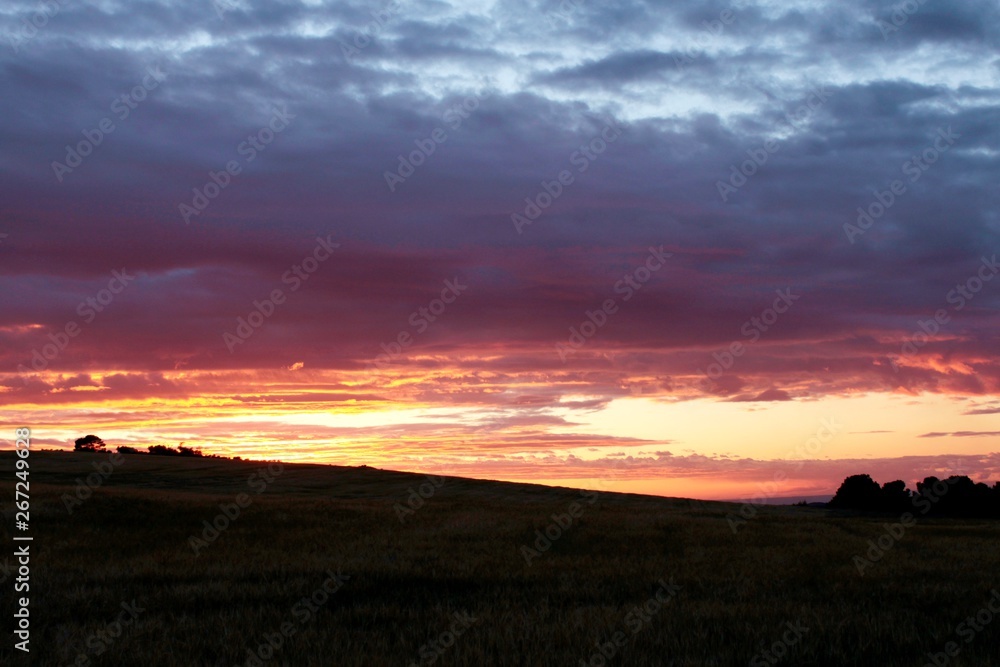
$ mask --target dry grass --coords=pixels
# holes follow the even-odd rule
[[[548,551],[527,566],[519,548],[581,496],[574,490],[450,479],[403,525],[392,508],[424,477],[376,470],[291,465],[259,496],[247,486],[247,478],[263,464],[134,456],[70,516],[59,499],[100,455],[32,454],[32,651],[30,663],[13,651],[10,637],[0,648],[0,664],[69,665],[85,651],[94,665],[175,667],[243,665],[264,636],[289,621],[296,630],[267,665],[361,667],[420,663],[420,647],[449,629],[455,612],[467,612],[478,619],[434,665],[579,665],[620,630],[627,639],[607,665],[748,665],[757,653],[780,638],[789,620],[810,628],[778,665],[921,665],[955,638],[956,626],[987,603],[991,589],[1000,588],[1000,522],[923,521],[861,578],[851,561],[891,518],[844,517],[800,508],[766,508],[735,536],[724,518],[735,506],[603,493]],[[196,558],[187,541],[227,503],[246,490],[254,501],[228,529]],[[1000,617],[962,646],[952,665],[1000,665]],[[85,648],[86,639],[119,615],[121,602],[134,600],[145,610],[99,658]],[[677,582],[682,590],[634,635],[626,619],[631,609],[655,596],[661,579]],[[328,569],[351,577],[306,623],[292,610],[323,584]],[[3,533],[11,545],[12,491],[5,491]],[[0,454],[7,489],[13,489],[13,456]],[[12,595],[4,595],[2,612],[9,620],[14,610]]]

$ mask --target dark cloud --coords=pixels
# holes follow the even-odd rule
[[[597,61],[589,61],[577,66],[562,69],[541,76],[538,80],[544,83],[553,83],[565,86],[578,86],[583,82],[616,88],[627,83],[652,78],[659,78],[665,70],[676,68],[684,55],[680,53],[671,54],[645,50],[631,52],[617,53]]]
[[[399,372],[565,373],[598,389],[580,408],[599,406],[620,392],[621,375],[655,376],[642,392],[692,392],[760,402],[852,390],[992,394],[1000,390],[1000,367],[994,354],[1000,281],[989,283],[959,311],[947,297],[997,251],[1000,118],[994,68],[984,56],[997,41],[997,8],[988,2],[956,7],[925,4],[885,40],[876,25],[893,11],[878,3],[743,7],[717,35],[706,28],[730,7],[723,3],[617,3],[607,6],[513,3],[486,14],[444,3],[414,3],[389,16],[354,57],[343,52],[374,19],[367,3],[319,5],[240,3],[220,17],[207,3],[65,5],[36,36],[0,51],[0,146],[0,254],[0,363],[12,374],[72,321],[83,331],[45,367],[76,379],[7,378],[2,400],[70,400],[92,381],[107,395],[171,395],[189,390],[164,372],[284,368],[299,360],[309,369],[355,371],[366,367],[454,277],[469,282],[468,291],[393,364]],[[232,355],[222,336],[279,287],[289,299]],[[564,362],[554,348],[608,298],[619,298],[618,310],[596,336]],[[329,233],[343,244],[294,294],[281,277]],[[510,221],[564,169],[575,179],[520,236]],[[234,159],[243,169],[188,226],[178,210]],[[661,244],[675,254],[628,302],[614,287]],[[907,189],[853,245],[843,230],[898,178]],[[117,127],[59,183],[51,167],[106,118]],[[139,276],[88,324],[77,309],[123,267]],[[790,286],[804,295],[753,343],[742,329]],[[393,193],[384,179],[437,128],[447,137]],[[949,126],[961,137],[913,182],[903,169]],[[239,147],[286,107],[294,118],[250,163]],[[113,101],[139,86],[151,67],[162,68],[166,79],[121,120]],[[717,185],[762,150],[767,159],[724,203]],[[573,160],[598,139],[609,117],[624,131],[579,172]],[[735,341],[748,349],[722,377],[706,383],[703,369]],[[902,347],[939,308],[952,318],[912,355]],[[25,1],[0,26],[11,34],[37,7]],[[552,400],[515,391],[525,406]],[[455,114],[476,93],[475,108]]]

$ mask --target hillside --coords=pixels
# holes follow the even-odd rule
[[[1000,561],[997,522],[925,521],[893,531],[894,518],[838,517],[822,510],[763,507],[734,533],[727,518],[741,510],[735,505],[420,475],[364,468],[266,463],[129,455],[85,499],[76,482],[94,471],[108,455],[40,452],[31,455],[31,662],[7,643],[0,647],[1,664],[173,667],[255,665],[705,665],[918,665],[954,641],[960,650],[949,665],[997,665],[1000,623],[983,625],[966,641],[958,625],[989,603]],[[857,563],[888,530],[899,535],[861,570]],[[4,497],[4,537],[11,544],[13,510],[10,490]],[[3,452],[0,467],[13,490],[14,454]],[[11,596],[4,596],[2,612],[10,618],[16,610]]]

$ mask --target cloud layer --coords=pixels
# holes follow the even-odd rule
[[[744,403],[804,400],[862,392],[994,396],[1000,392],[997,257],[1000,161],[1000,11],[995,3],[914,4],[912,13],[883,3],[526,2],[271,3],[219,0],[213,3],[13,3],[0,13],[0,115],[0,370],[0,401],[9,406],[60,406],[255,395],[306,408],[389,402],[495,409],[524,420],[578,392],[593,410],[625,395]],[[956,422],[927,435],[993,431]],[[536,423],[536,446],[547,452],[554,430]],[[670,256],[655,269],[647,262],[655,249]],[[317,372],[315,387],[292,373]],[[467,287],[445,295],[448,280]]]

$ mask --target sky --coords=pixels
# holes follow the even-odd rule
[[[869,472],[879,482],[952,474],[1000,480],[1000,264],[1000,55],[1000,9],[995,2],[703,2],[443,2],[96,1],[4,2],[0,12],[0,394],[4,428],[32,427],[36,446],[71,449],[73,439],[94,432],[112,445],[182,444],[229,456],[320,462],[710,499],[832,494],[846,475]]]

